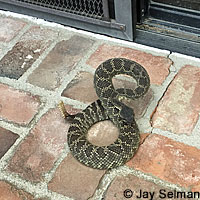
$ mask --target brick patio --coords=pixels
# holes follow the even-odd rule
[[[0,162],[0,200],[22,200],[27,199],[48,200],[67,200],[71,199],[78,200],[114,200],[126,199],[124,191],[128,190],[129,199],[138,199],[139,191],[155,192],[154,199],[160,199],[159,190],[165,190],[169,192],[178,191],[185,191],[200,192],[200,59],[136,44],[69,28],[41,21],[37,21],[29,17],[9,13],[1,11],[0,16]],[[141,141],[139,149],[135,156],[123,166],[109,171],[92,169],[81,164],[73,158],[67,145],[67,133],[70,123],[64,121],[57,107],[60,100],[64,101],[67,111],[72,114],[76,114],[98,98],[93,87],[93,74],[98,65],[105,60],[113,57],[124,57],[136,61],[145,67],[151,78],[151,87],[147,94],[141,99],[126,103],[134,109],[138,125],[141,132]],[[118,130],[108,120],[94,125],[88,132],[88,139],[99,145],[107,144],[113,142],[118,135]],[[124,77],[117,77],[113,81],[116,88],[124,87],[129,88],[134,87],[134,81]],[[150,196],[144,196],[140,199],[150,199]],[[173,199],[169,196],[163,199]]]

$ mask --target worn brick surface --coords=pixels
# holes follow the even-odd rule
[[[52,109],[46,114],[45,114],[31,131],[27,138],[21,143],[14,156],[11,160],[9,164],[9,170],[20,174],[20,175],[28,180],[35,181],[39,181],[43,179],[43,174],[48,171],[53,167],[54,163],[59,157],[65,146],[67,135],[67,131],[70,123],[64,121],[62,118],[60,113],[58,109]],[[73,109],[69,106],[67,106],[67,111],[72,114],[78,111]]]
[[[93,43],[93,41],[80,36],[74,36],[68,40],[64,40],[58,43],[52,50],[36,70],[32,73],[28,79],[28,83],[29,82],[33,84],[51,90],[55,89],[60,86],[60,85],[67,74],[74,68],[84,55],[91,47]]]
[[[93,81],[94,77],[93,74],[86,72],[80,72],[68,85],[66,89],[63,91],[62,96],[64,96],[73,99],[78,100],[85,103],[90,103],[98,99],[93,85]],[[87,94],[90,93],[90,95]]]
[[[163,180],[186,187],[191,188],[196,187],[200,185],[200,150],[194,147],[189,146],[182,143],[177,142],[173,140],[163,136],[154,134],[147,137],[144,142],[140,147],[137,153],[127,164],[128,166],[133,168],[153,175],[154,176],[158,177]]]
[[[36,96],[32,96],[29,94],[15,89],[3,84],[0,84],[0,118],[2,118],[8,121],[10,121],[24,125],[29,123],[33,118],[34,116],[38,111],[40,103],[39,98]]]
[[[22,190],[17,189],[13,186],[5,182],[1,181],[0,182],[0,200],[34,200],[34,199],[36,200],[33,196],[27,193]],[[37,200],[39,200],[38,198]],[[41,198],[40,200],[42,200]]]
[[[169,189],[162,186],[156,185],[155,183],[148,181],[144,180],[133,175],[128,175],[124,177],[116,177],[111,184],[108,189],[105,195],[105,200],[116,200],[129,199],[133,200],[142,199],[152,199],[156,200],[165,199],[170,199],[172,198],[167,198],[167,192],[171,192],[175,190],[169,190]],[[151,198],[150,193],[151,192],[153,196],[153,198]],[[178,198],[173,198],[176,199]]]
[[[1,127],[0,128],[0,158],[7,152],[17,139],[19,136],[16,134],[8,130]]]
[[[149,74],[150,75],[151,83],[160,85],[165,79],[169,73],[169,68],[172,63],[173,62],[169,59],[164,57],[158,56],[153,56],[152,54],[143,52],[138,50],[136,50],[129,48],[117,46],[113,46],[106,44],[102,44],[90,58],[88,59],[87,64],[88,64],[95,68],[100,64],[107,59],[115,57],[122,57],[133,60],[145,67]]]
[[[167,90],[164,96],[160,102],[153,117],[153,127],[162,128],[160,129],[171,131],[175,133],[180,134],[184,133],[187,134],[191,134],[194,127],[199,117],[200,107],[200,68],[192,66],[184,66],[179,72]]]
[[[24,21],[16,19],[14,19],[7,17],[2,17],[1,15],[0,20],[0,42],[10,42],[19,32],[26,24]]]
[[[89,129],[87,134],[87,138],[91,143],[95,145],[100,146],[111,145],[109,144],[114,143],[117,138],[118,138],[119,134],[118,128],[110,121],[108,120],[100,122],[99,122],[95,124]]]
[[[56,192],[67,196],[68,197],[74,198],[76,200],[83,200],[87,199],[92,196],[97,187],[99,182],[101,178],[105,172],[104,170],[99,170],[90,168],[85,166],[81,164],[73,158],[71,154],[69,154],[60,165],[56,171],[55,175],[51,182],[49,183],[48,188]]]
[[[94,75],[90,73],[81,71],[75,78],[74,78],[63,92],[62,95],[63,96],[80,101],[86,103],[91,103],[98,99],[94,87],[93,83]],[[152,99],[153,97],[153,93],[151,89],[149,89],[149,90],[145,96],[137,100],[124,101],[128,106],[133,108],[135,113],[136,118],[140,118],[144,113],[148,105]],[[135,87],[135,83],[126,80],[122,80],[114,78],[113,83],[115,88],[131,88],[131,89]]]
[[[29,69],[31,66],[39,57],[50,44],[52,41],[53,36],[56,37],[56,32],[53,31],[48,29],[44,29],[37,26],[33,26],[27,31],[7,54],[1,59],[0,64],[0,76],[5,77],[14,78],[12,79],[17,79],[21,77],[27,69]]]

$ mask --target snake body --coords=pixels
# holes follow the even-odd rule
[[[99,98],[99,99],[91,104],[81,112],[75,115],[69,128],[68,133],[68,144],[71,152],[74,157],[83,164],[90,167],[100,169],[111,169],[122,165],[132,158],[138,148],[140,139],[139,134],[139,130],[134,118],[134,114],[133,110],[121,102],[121,98],[125,97],[126,98],[137,99],[145,94],[150,86],[150,82],[148,74],[144,68],[139,64],[133,61],[123,58],[113,58],[104,62],[96,69],[94,77],[94,87]],[[90,143],[87,139],[87,133],[89,128],[96,123],[104,120],[111,120],[114,125],[118,127],[120,133],[117,139],[113,144],[106,146],[97,146]],[[125,74],[131,76],[136,80],[137,86],[134,90],[121,88],[116,90],[115,89],[112,83],[112,78],[119,74]]]

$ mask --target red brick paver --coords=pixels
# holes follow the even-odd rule
[[[0,128],[0,158],[5,154],[14,143],[17,139],[19,136],[16,134],[15,134],[12,132],[1,127]]]
[[[92,54],[87,63],[88,64],[95,68],[97,68],[99,64],[100,64],[107,59],[115,57],[122,57],[133,60],[139,63],[143,66],[145,67],[149,74],[151,79],[151,84],[162,84],[162,83],[168,75],[169,73],[169,68],[172,63],[173,62],[169,59],[164,57],[158,56],[153,56],[152,54],[143,52],[138,50],[136,50],[129,48],[117,46],[113,46],[105,44],[103,44],[98,48],[94,54]]]
[[[52,37],[55,36],[56,38],[56,32],[53,31],[48,29],[44,29],[37,26],[33,26],[26,32],[14,46],[0,61],[0,76],[5,77],[16,79],[20,78],[28,68],[32,67],[31,66],[39,57],[50,44],[52,41]]]
[[[34,116],[38,111],[40,104],[39,98],[36,96],[32,96],[29,94],[15,89],[3,84],[0,84],[0,117],[6,120],[10,121],[24,125],[29,123],[33,118]]]
[[[51,182],[49,184],[49,189],[50,189],[56,192],[67,196],[75,199],[76,200],[83,200],[87,199],[92,196],[97,187],[99,182],[101,178],[105,172],[104,170],[99,170],[90,168],[83,165],[78,162],[73,158],[71,154],[69,154],[60,165],[56,171],[55,175]]]
[[[0,42],[10,42],[19,32],[26,24],[24,21],[10,18],[6,17],[0,17]]]
[[[60,113],[58,109],[53,109],[43,116],[33,129],[31,131],[29,135],[19,147],[16,152],[14,156],[11,160],[9,166],[9,170],[20,174],[20,175],[28,180],[34,181],[38,181],[42,180],[42,175],[53,167],[54,163],[59,157],[61,153],[65,147],[65,144],[67,136],[67,131],[70,123],[66,123],[62,118]],[[78,112],[67,105],[67,107],[68,112],[73,113]]]
[[[24,199],[33,200],[35,199],[36,200],[33,196],[27,193],[22,190],[19,190],[15,188],[15,187],[5,182],[1,181],[0,182],[0,200],[26,200]],[[40,200],[42,200],[41,198]]]
[[[153,117],[153,127],[161,128],[161,129],[170,131],[179,134],[185,133],[186,134],[191,134],[194,127],[199,117],[200,107],[200,68],[192,66],[187,65],[182,68],[172,82],[164,96],[160,102]]]
[[[167,192],[170,192],[174,190],[169,190],[168,188],[157,185],[155,183],[148,181],[144,180],[133,175],[128,175],[124,177],[116,177],[111,184],[108,189],[105,196],[105,200],[114,200],[129,199],[133,200],[144,199],[152,199],[156,200],[165,199],[167,200],[172,198],[167,198]]]
[[[93,41],[79,36],[74,36],[68,40],[59,42],[47,56],[37,69],[29,76],[28,81],[29,82],[35,85],[51,90],[53,90],[60,86],[60,85],[65,77],[77,64],[81,59],[86,52],[90,49],[93,43]]]
[[[133,168],[153,175],[158,177],[163,180],[186,187],[190,188],[197,187],[200,183],[200,152],[197,148],[193,147],[174,141],[173,140],[163,136],[155,134],[148,136],[144,142],[140,147],[135,157],[128,162],[126,165]]]
[[[68,85],[66,89],[63,91],[62,96],[63,96],[80,101],[86,103],[91,103],[96,100],[98,99],[98,98],[95,91],[93,83],[94,75],[90,73],[86,72],[83,71],[78,74],[77,75]],[[88,95],[88,92],[90,92],[90,95]]]
[[[107,120],[95,124],[89,129],[87,135],[87,139],[93,144],[98,146],[102,146],[109,145],[115,142],[116,138],[117,139],[119,135],[119,133],[118,129],[111,121]]]

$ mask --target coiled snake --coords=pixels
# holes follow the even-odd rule
[[[94,86],[99,99],[91,104],[81,112],[75,115],[71,115],[67,114],[69,118],[73,118],[67,136],[69,148],[73,156],[79,161],[85,165],[93,168],[102,169],[111,169],[122,165],[133,157],[139,146],[139,130],[134,118],[134,114],[133,110],[121,102],[121,98],[125,97],[126,98],[137,99],[145,94],[149,88],[150,84],[150,80],[147,72],[141,65],[133,61],[123,58],[113,58],[104,62],[96,69],[94,77]],[[89,128],[94,124],[100,121],[107,120],[107,119],[111,120],[118,128],[120,132],[119,136],[113,144],[106,146],[96,146],[90,143],[87,139],[87,133]],[[115,90],[112,81],[113,77],[120,74],[125,74],[131,76],[136,80],[137,86],[134,90],[122,88]]]

